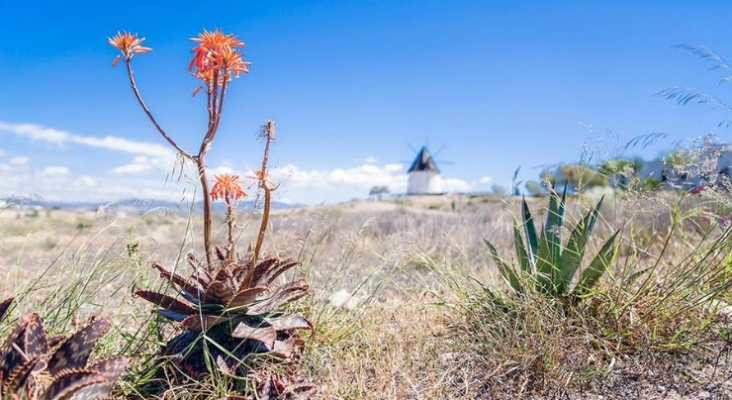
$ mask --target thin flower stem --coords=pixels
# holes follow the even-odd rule
[[[214,103],[213,113],[213,117],[209,122],[209,128],[201,144],[198,155],[193,157],[198,167],[198,172],[203,194],[203,211],[204,245],[207,263],[209,270],[213,269],[212,261],[213,260],[211,202],[207,174],[207,170],[205,166],[205,156],[216,133],[221,115],[227,82],[223,83],[220,96],[216,96],[217,91],[214,79],[214,102],[218,101],[218,105]],[[213,76],[217,79],[217,73]]]
[[[236,218],[234,203],[234,200],[229,198],[229,195],[225,199],[227,210],[227,218],[228,232],[227,255],[227,263],[231,264],[234,260],[234,242],[233,231]]]
[[[175,148],[178,153],[191,160],[194,160],[194,157],[183,149],[163,130],[147,107],[140,94],[133,75],[130,59],[126,57],[125,61],[129,80],[132,89],[141,107],[157,130],[170,145]]]
[[[259,181],[260,188],[262,188],[264,192],[264,202],[262,219],[257,240],[252,257],[252,263],[250,269],[250,273],[254,271],[261,249],[264,239],[269,217],[271,204],[271,193],[273,189],[268,186],[266,181],[266,177],[269,149],[274,136],[274,122],[270,120],[265,122],[263,134],[265,138],[265,145],[261,171],[260,172]],[[251,276],[247,280],[248,282],[251,278]]]
[[[203,193],[203,203],[204,219],[203,223],[204,233],[204,247],[206,255],[207,266],[209,271],[213,270],[212,260],[213,256],[212,252],[211,235],[212,226],[211,217],[211,203],[209,186],[204,159],[204,155],[201,154],[193,158],[196,163]]]

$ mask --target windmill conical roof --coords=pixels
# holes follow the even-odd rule
[[[439,169],[437,168],[436,164],[425,146],[423,146],[417,155],[415,159],[408,170],[408,172],[423,171],[429,171],[433,172],[440,173]]]

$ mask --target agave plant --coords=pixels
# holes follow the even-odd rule
[[[126,357],[117,357],[86,366],[96,343],[109,329],[110,323],[108,319],[97,319],[67,338],[63,336],[47,337],[42,320],[38,314],[32,314],[20,319],[0,347],[0,392],[3,399],[55,400],[70,399],[111,399],[115,398],[110,395],[117,381],[125,369],[129,361]]]
[[[614,244],[619,231],[615,232],[605,243],[586,268],[582,270],[574,289],[570,292],[573,280],[580,268],[585,251],[599,213],[604,197],[575,225],[565,244],[562,240],[562,231],[565,222],[566,186],[561,198],[555,191],[551,191],[549,198],[548,213],[541,234],[537,233],[535,222],[525,199],[522,200],[522,209],[523,223],[514,222],[514,243],[519,262],[517,266],[502,260],[492,242],[484,239],[501,273],[512,289],[519,293],[524,293],[531,284],[538,291],[554,297],[569,297],[576,300],[589,289],[594,286],[606,270],[616,251]],[[521,235],[522,230],[526,240]]]
[[[225,255],[217,251],[221,266],[211,274],[191,256],[189,263],[193,271],[187,278],[157,264],[153,265],[180,295],[179,299],[163,293],[138,289],[137,295],[159,306],[158,313],[183,331],[169,341],[163,350],[163,355],[172,356],[176,367],[190,376],[196,377],[211,371],[209,366],[216,365],[223,373],[239,375],[246,372],[248,357],[253,354],[265,353],[285,360],[296,355],[303,343],[296,330],[312,330],[312,324],[300,315],[286,313],[283,306],[306,295],[308,286],[304,280],[297,280],[278,286],[272,284],[280,274],[298,264],[294,259],[267,258],[259,262],[252,268],[251,259],[241,260],[228,265]]]

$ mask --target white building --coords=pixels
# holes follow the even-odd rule
[[[407,195],[443,194],[440,172],[426,147],[422,147],[408,170],[408,174]]]

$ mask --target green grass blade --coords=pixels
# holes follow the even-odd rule
[[[504,278],[508,281],[509,285],[516,291],[523,294],[523,287],[519,278],[514,270],[514,268],[501,259],[495,247],[491,242],[484,238],[484,241],[488,247],[492,255],[492,256]]]
[[[585,293],[589,288],[593,287],[604,273],[614,256],[616,251],[614,244],[616,238],[620,231],[619,229],[607,240],[599,252],[587,268],[582,272],[580,280],[575,290],[575,296],[579,296]]]
[[[586,214],[580,222],[575,226],[559,259],[559,275],[555,283],[557,293],[563,293],[568,289],[575,274],[581,263],[585,250],[587,244],[600,210],[604,196],[603,196],[596,206]]]

